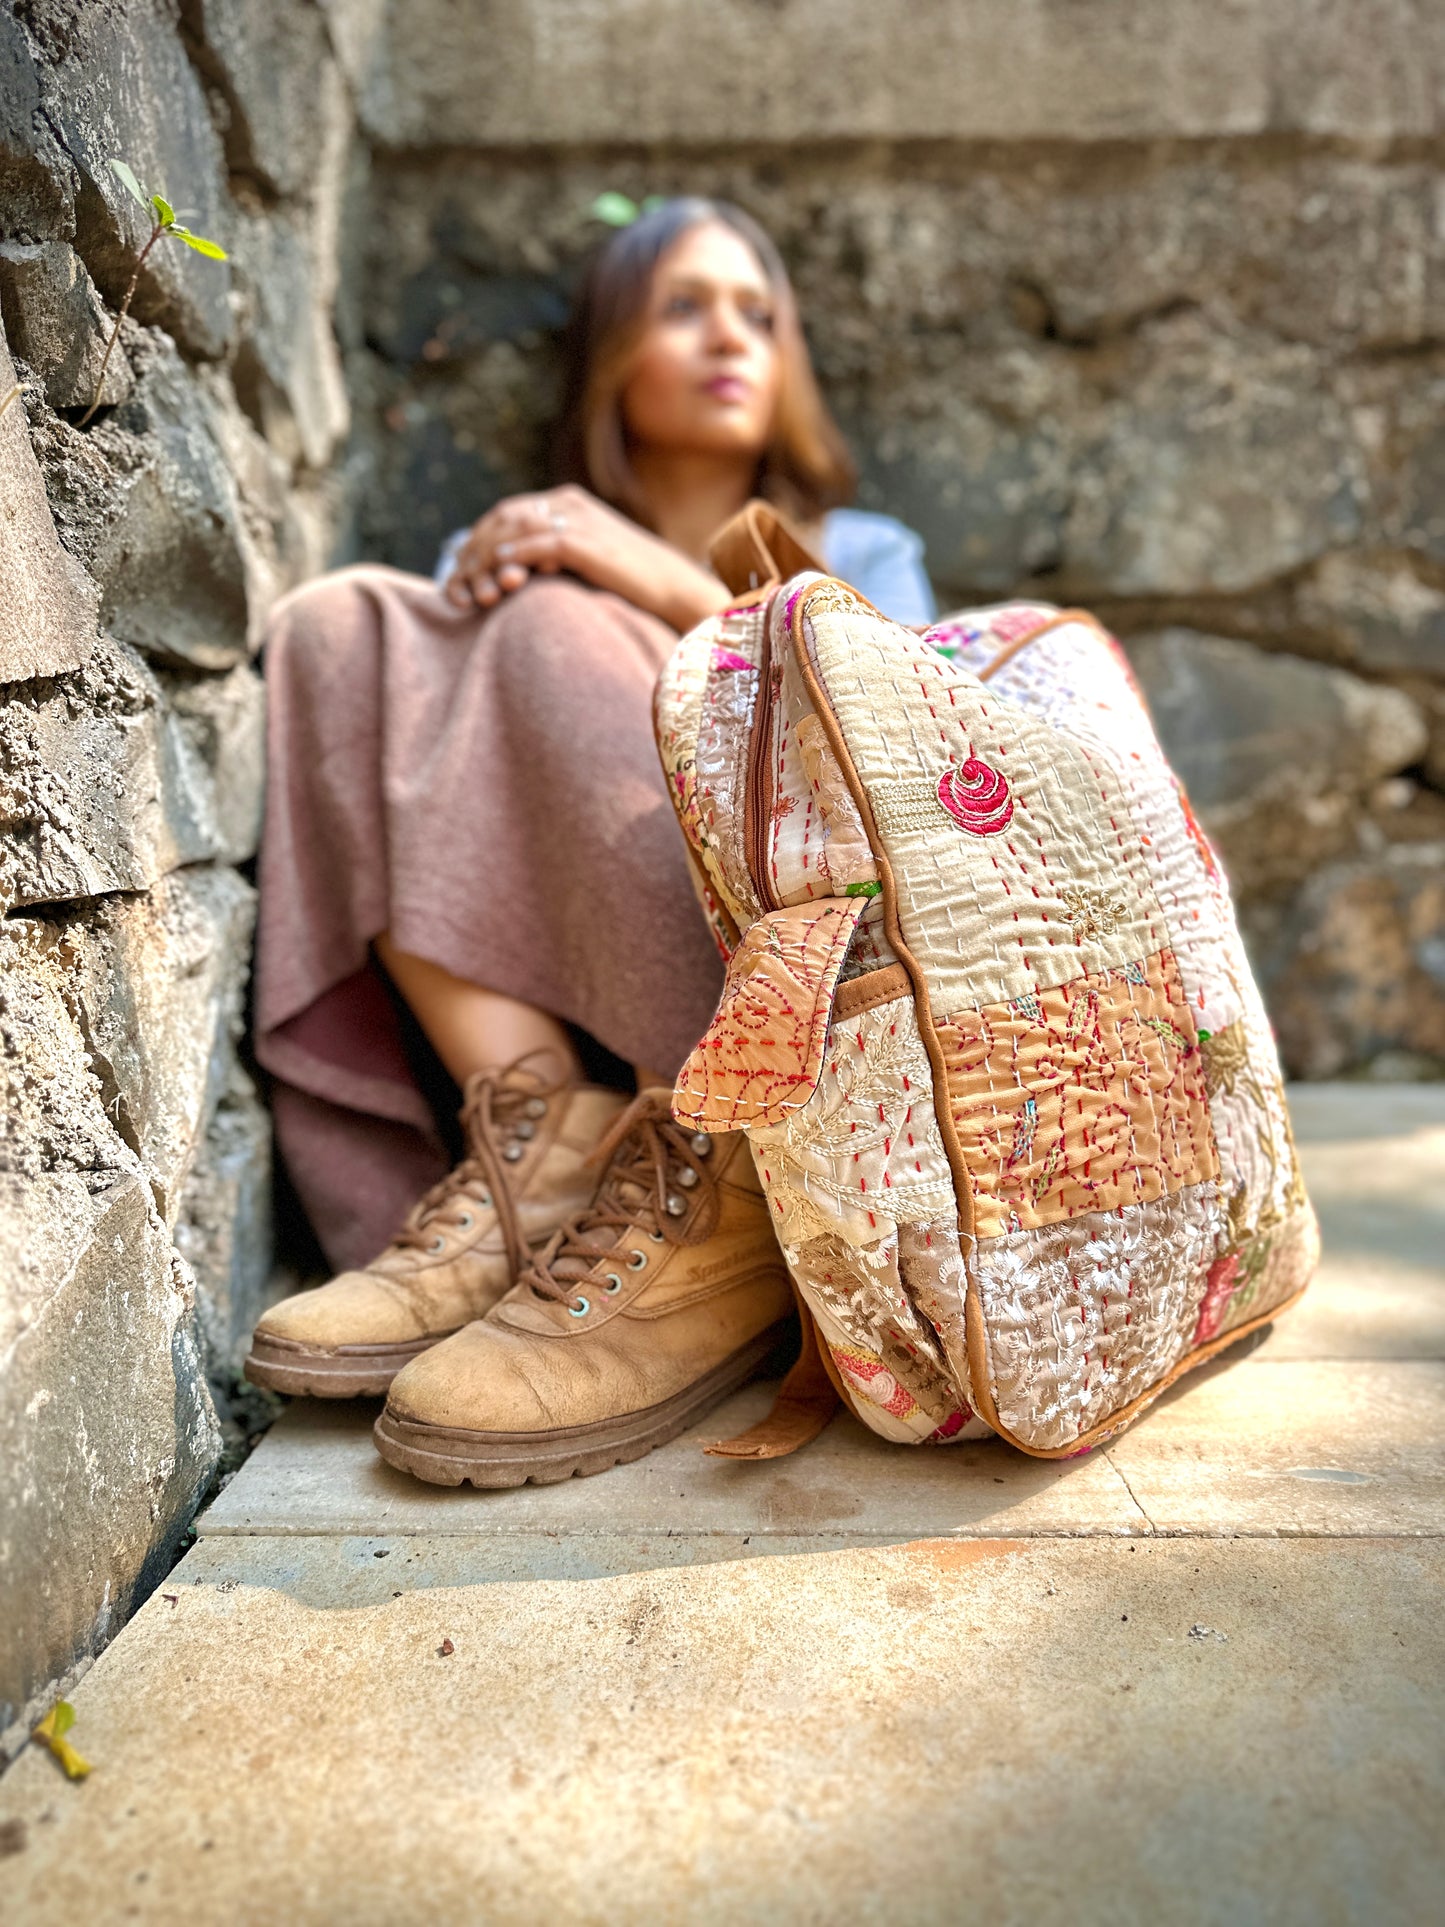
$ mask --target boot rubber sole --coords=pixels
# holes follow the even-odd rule
[[[589,1476],[640,1458],[678,1435],[754,1374],[793,1326],[791,1318],[771,1326],[681,1392],[650,1408],[586,1425],[539,1432],[496,1433],[445,1427],[403,1419],[385,1410],[373,1425],[377,1451],[388,1463],[428,1483],[456,1486],[466,1482],[486,1490],[558,1482],[574,1476]]]
[[[440,1333],[393,1346],[354,1346],[328,1351],[257,1333],[243,1367],[245,1377],[256,1385],[287,1395],[343,1399],[365,1396],[385,1396],[396,1376],[409,1361],[450,1334]]]

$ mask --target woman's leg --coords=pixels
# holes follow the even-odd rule
[[[374,939],[374,951],[448,1071],[461,1088],[476,1071],[503,1067],[532,1052],[548,1052],[555,1061],[557,1071],[569,1078],[580,1078],[582,1068],[567,1028],[546,1011],[457,977],[437,964],[397,948],[388,932]]]

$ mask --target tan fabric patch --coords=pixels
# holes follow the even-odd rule
[[[937,1026],[947,1065],[950,1107],[974,1190],[975,1232],[981,1238],[1150,1200],[1217,1176],[1218,1161],[1208,1113],[1202,1057],[1172,952],[1162,951],[1145,960],[950,1018]]]

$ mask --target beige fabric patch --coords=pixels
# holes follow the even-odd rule
[[[880,804],[879,834],[894,873],[901,930],[922,968],[935,1011],[951,1011],[1008,1001],[1166,948],[1167,931],[1145,864],[1144,847],[1125,806],[1114,765],[936,655],[918,637],[839,599],[815,591],[806,604],[806,636],[864,788]],[[1098,905],[1106,914],[1081,917],[1079,903]]]
[[[1000,1424],[1023,1443],[1041,1451],[1063,1448],[1145,1393],[1192,1347],[1207,1275],[1226,1226],[1216,1183],[1208,1182],[1116,1212],[1093,1213],[980,1241],[975,1252],[977,1287],[988,1335],[988,1373]]]

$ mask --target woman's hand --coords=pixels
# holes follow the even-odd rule
[[[444,593],[455,606],[490,608],[536,573],[570,572],[600,588],[610,590],[682,631],[727,605],[730,592],[706,568],[576,485],[567,485],[543,492],[509,497],[498,503],[476,523],[459,551]]]

